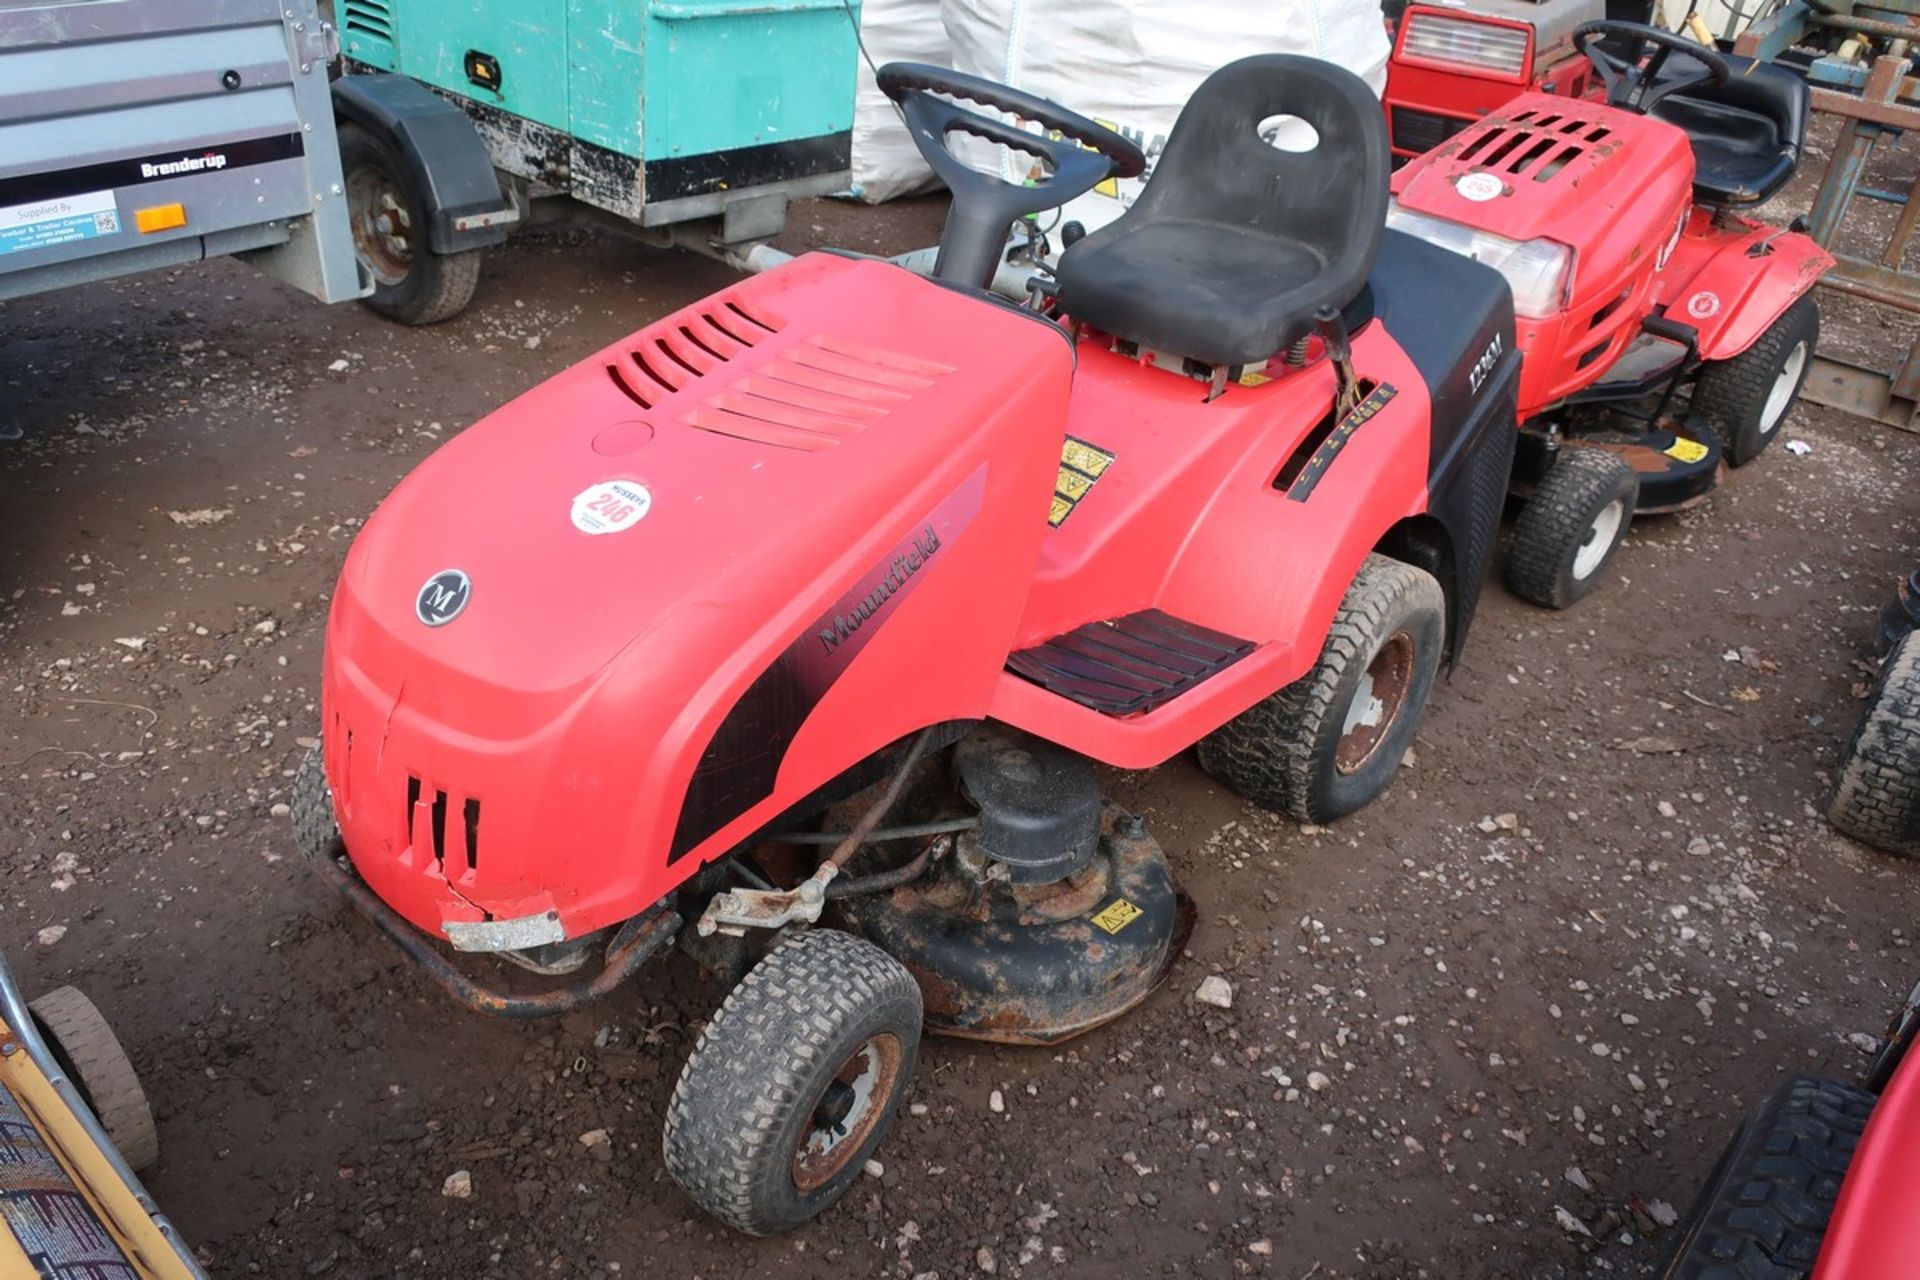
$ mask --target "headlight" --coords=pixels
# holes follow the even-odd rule
[[[1411,56],[1519,76],[1526,66],[1531,34],[1523,28],[1496,25],[1424,12],[1415,12],[1408,16],[1402,52]]]
[[[1513,294],[1516,313],[1533,318],[1549,318],[1563,306],[1571,272],[1572,254],[1568,247],[1550,240],[1516,241],[1457,223],[1408,210],[1393,202],[1388,209],[1387,226],[1492,267],[1505,277]]]

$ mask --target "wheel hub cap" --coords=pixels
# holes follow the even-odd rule
[[[1412,681],[1415,653],[1412,638],[1405,632],[1397,632],[1381,648],[1369,664],[1350,703],[1336,751],[1335,766],[1343,775],[1355,772],[1372,758],[1398,719]]]
[[[1601,510],[1590,526],[1574,558],[1572,573],[1575,580],[1584,580],[1597,570],[1606,557],[1617,538],[1624,520],[1624,503],[1617,498]]]
[[[1808,345],[1803,341],[1795,346],[1788,356],[1770,389],[1760,420],[1761,435],[1770,435],[1778,428],[1792,401],[1808,357]]]
[[[904,1055],[898,1038],[883,1033],[868,1040],[843,1062],[813,1108],[795,1150],[792,1169],[795,1186],[805,1193],[824,1185],[843,1172],[882,1121],[898,1081]]]

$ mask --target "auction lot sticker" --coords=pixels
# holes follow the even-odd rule
[[[571,517],[573,525],[582,532],[594,535],[618,533],[632,526],[646,515],[651,505],[651,491],[635,480],[611,480],[594,484],[579,494],[572,500]]]
[[[104,190],[0,208],[0,254],[26,251],[118,233],[120,229],[113,190]]]

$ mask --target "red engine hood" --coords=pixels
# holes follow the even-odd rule
[[[1671,124],[1597,103],[1535,92],[1524,94],[1398,172],[1391,186],[1396,199],[1406,208],[1522,241],[1546,238],[1584,251],[1623,211],[1650,198],[1666,200],[1690,191],[1694,161],[1686,133]]]
[[[346,561],[336,609],[355,625],[352,650],[387,649],[382,665],[408,669],[409,699],[429,689],[441,700],[507,692],[536,717],[543,697],[577,690],[625,648],[665,629],[698,634],[701,616],[764,595],[766,582],[811,580],[823,569],[813,526],[846,510],[886,510],[961,441],[934,421],[927,405],[963,361],[910,354],[965,322],[978,329],[980,305],[885,264],[821,256],[758,277],[646,329],[536,387],[463,432],[407,477],[374,513]],[[463,610],[444,625],[427,626],[416,607],[430,579],[453,569],[472,584]]]

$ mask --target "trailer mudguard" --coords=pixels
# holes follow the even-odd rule
[[[386,136],[400,153],[429,208],[429,247],[442,255],[504,243],[507,223],[514,221],[512,202],[503,194],[487,148],[464,110],[410,77],[377,73],[342,76],[332,87],[336,117]]]

